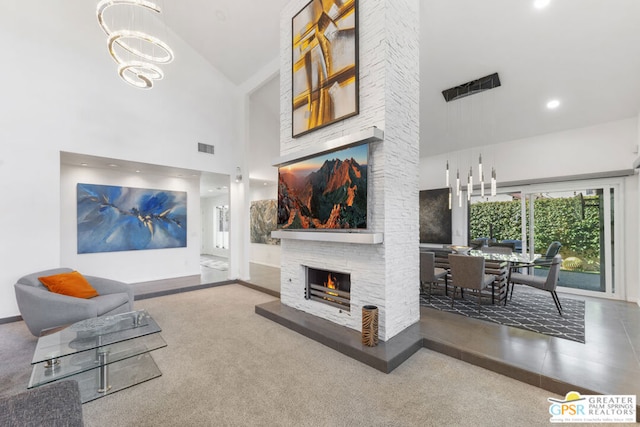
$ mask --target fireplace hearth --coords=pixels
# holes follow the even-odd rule
[[[306,291],[305,298],[327,304],[345,311],[350,311],[350,291],[351,285],[350,274],[314,268],[306,266]]]

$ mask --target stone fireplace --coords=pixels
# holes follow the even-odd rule
[[[348,312],[350,309],[351,282],[349,273],[345,273],[314,268],[307,266],[305,267],[306,275],[306,290],[305,299],[317,301]]]
[[[275,167],[359,144],[369,143],[366,230],[279,230],[271,235],[281,239],[281,304],[356,331],[362,330],[362,306],[375,305],[379,310],[379,336],[382,341],[388,340],[419,320],[419,196],[418,192],[419,162],[419,4],[418,0],[359,0],[357,15],[358,28],[359,110],[356,115],[293,137],[292,48],[292,18],[302,10],[309,0],[291,0],[281,11],[280,90],[280,157],[272,161]],[[345,289],[341,278],[334,276],[340,284],[335,290],[328,285],[329,272],[349,273],[349,287]],[[309,266],[324,271],[320,278],[308,277]]]

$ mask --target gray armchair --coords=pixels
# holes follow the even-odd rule
[[[134,293],[132,287],[128,284],[104,278],[84,275],[86,279],[97,291],[99,295],[89,299],[77,298],[51,292],[39,281],[38,277],[47,276],[74,271],[68,268],[60,268],[34,273],[20,278],[14,286],[18,305],[21,315],[31,333],[35,336],[40,336],[43,330],[66,325],[90,318],[128,312],[133,310]]]

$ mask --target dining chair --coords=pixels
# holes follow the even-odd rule
[[[432,252],[420,252],[420,273],[421,295],[425,295],[424,288],[428,283],[429,288],[427,296],[429,302],[431,297],[432,287],[433,284],[444,278],[445,284],[445,295],[448,295],[448,285],[447,278],[448,272],[446,269],[435,267],[435,254]]]
[[[511,239],[500,240],[500,244],[506,244],[513,245],[513,248],[514,252],[521,252],[522,250],[522,240],[512,239]]]
[[[474,239],[469,241],[469,245],[472,249],[473,250],[481,250],[481,249],[485,244],[485,239]]]
[[[510,255],[513,253],[513,249],[511,247],[507,246],[489,246],[481,248],[481,252],[488,253],[503,254]]]
[[[489,242],[488,246],[491,247],[504,247],[508,248],[513,252],[516,248],[516,244],[513,242],[500,241],[502,242]]]
[[[453,254],[449,254],[448,257],[450,266],[451,278],[453,289],[451,306],[453,307],[457,287],[473,290],[477,293],[478,305],[478,311],[480,314],[481,306],[481,294],[482,290],[487,289],[496,279],[496,275],[489,275],[485,274],[485,259],[480,256],[473,256]]]
[[[555,256],[558,255],[559,251],[562,246],[560,242],[554,240],[549,246],[544,256],[541,257],[534,260],[534,264],[539,265],[549,265],[552,261]]]
[[[510,294],[510,300],[512,296],[515,284],[520,284],[530,286],[542,290],[550,292],[560,316],[562,316],[562,307],[559,299],[557,295],[556,290],[562,257],[559,255],[554,256],[551,262],[547,276],[543,277],[533,275],[517,273],[512,273],[510,276],[511,289]]]

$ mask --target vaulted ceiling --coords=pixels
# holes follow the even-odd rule
[[[533,0],[420,0],[420,156],[426,156],[478,146],[509,141],[639,116],[640,107],[640,0],[551,0],[548,7],[536,10]],[[183,39],[234,84],[241,85],[279,56],[280,11],[289,0],[156,0],[163,10],[162,19],[175,35]],[[502,87],[446,104],[442,90],[494,73],[499,73]],[[252,98],[277,119],[280,103],[277,79],[256,92]],[[553,98],[562,102],[556,110],[548,110],[544,105]]]
[[[533,0],[420,0],[421,33],[420,74],[421,78],[420,109],[421,157],[458,149],[513,140],[637,116],[640,104],[640,0],[552,0],[547,9],[535,9]],[[279,55],[280,10],[289,0],[183,0],[164,4],[166,24],[236,84],[241,84]],[[502,86],[494,90],[448,103],[444,101],[441,90],[494,73],[499,72]],[[554,97],[560,100],[560,107],[552,111],[546,109],[545,103]],[[272,95],[272,109],[279,109],[279,98]]]

